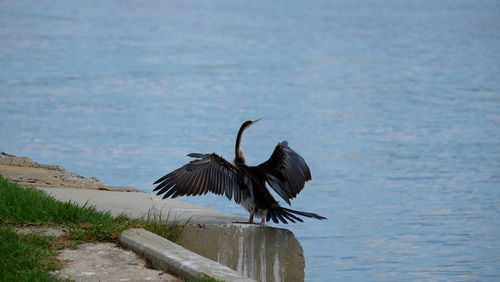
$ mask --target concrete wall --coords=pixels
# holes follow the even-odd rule
[[[304,280],[304,259],[302,247],[291,231],[278,228],[239,224],[193,224],[188,226],[186,233],[178,243],[188,249],[203,256],[221,263],[237,271],[246,277],[252,278],[259,281],[282,281],[291,282]]]

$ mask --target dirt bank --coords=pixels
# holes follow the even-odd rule
[[[79,175],[75,173],[66,172],[64,168],[60,166],[43,164],[37,163],[26,157],[19,157],[2,152],[0,155],[0,174],[9,179],[24,185],[43,187],[62,187],[86,189],[115,191],[142,192],[130,187],[126,187],[106,185],[100,182],[100,180],[94,177],[88,178]]]

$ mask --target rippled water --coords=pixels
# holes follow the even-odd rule
[[[294,202],[292,207],[325,215],[329,221],[311,221],[287,227],[292,229],[305,248],[307,281],[363,280],[500,280],[500,1],[488,1],[152,1],[0,1],[0,151],[29,156],[39,162],[59,164],[87,176],[95,176],[109,184],[133,186],[151,192],[153,180],[188,161],[187,153],[216,151],[232,161],[235,133],[243,120],[265,117],[263,121],[247,132],[244,145],[249,163],[256,164],[267,159],[278,141],[285,140],[309,162],[314,178]],[[221,197],[185,199],[230,213],[246,215],[244,210]]]

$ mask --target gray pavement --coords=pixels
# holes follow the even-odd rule
[[[138,218],[147,215],[149,211],[161,213],[163,219],[174,220],[182,222],[198,223],[209,224],[227,224],[236,221],[246,221],[246,218],[239,216],[228,215],[205,207],[188,203],[173,199],[163,199],[160,197],[141,192],[120,192],[96,190],[65,188],[47,187],[38,187],[54,197],[58,200],[65,201],[71,201],[82,205],[86,203],[96,206],[97,209],[103,211],[110,211],[113,216],[124,214],[133,218]]]
[[[144,259],[133,252],[116,246],[112,243],[88,243],[79,245],[76,249],[64,249],[57,258],[61,261],[66,262],[62,269],[53,272],[61,278],[71,279],[78,282],[117,281],[131,281],[174,282],[181,282],[182,280],[162,271],[146,268]]]

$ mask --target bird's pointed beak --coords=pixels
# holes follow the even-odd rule
[[[253,125],[260,121],[262,118],[260,118],[252,122],[252,126]]]

